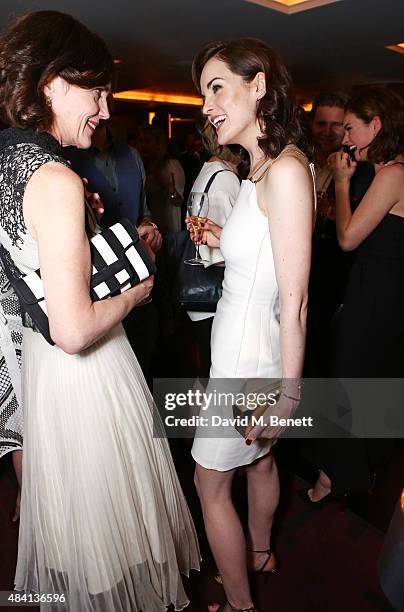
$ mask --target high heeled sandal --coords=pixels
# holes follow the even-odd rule
[[[269,546],[269,548],[265,550],[257,550],[247,549],[248,552],[255,553],[266,553],[267,557],[262,565],[259,569],[255,570],[248,571],[249,576],[257,576],[263,574],[273,574],[278,573],[279,567],[277,563],[273,568],[269,570],[265,570],[265,568],[270,559],[272,555],[272,550]],[[222,586],[223,582],[220,573],[216,573],[214,577],[215,581]]]
[[[249,574],[255,576],[263,574],[275,574],[279,568],[277,564],[272,568],[268,570],[264,570],[269,561],[272,555],[272,550],[270,546],[267,550],[257,550],[247,549],[248,552],[255,553],[266,553],[267,557],[262,565],[259,569],[255,570],[249,572]]]
[[[218,608],[217,608],[216,612],[225,612],[225,609],[228,604],[230,607],[231,612],[258,612],[255,606],[253,604],[251,607],[247,608],[239,609],[241,608],[236,608],[229,603],[231,602],[226,601],[225,603]],[[215,604],[210,604],[213,605]]]

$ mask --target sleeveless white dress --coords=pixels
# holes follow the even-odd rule
[[[30,328],[24,328],[22,355],[22,400],[24,415],[24,446],[22,502],[15,589],[46,594],[65,594],[66,602],[48,609],[76,612],[162,612],[171,604],[179,611],[189,604],[180,575],[199,568],[200,555],[194,526],[176,474],[166,439],[153,436],[153,401],[139,365],[126,337],[123,327],[119,324],[92,346],[76,355],[65,354],[59,347],[49,345],[39,333]],[[0,239],[21,272],[26,273],[39,267],[37,243],[27,232],[22,215],[22,202],[25,185],[34,171],[42,165],[54,161],[64,163],[62,158],[32,143],[24,143],[1,149],[0,164],[7,189],[3,190],[1,204],[4,214],[1,220]],[[55,206],[64,205],[57,198],[55,193]]]
[[[225,260],[225,271],[222,297],[219,302],[213,323],[211,341],[212,362],[209,385],[205,391],[236,392],[240,389],[240,383],[233,384],[234,379],[279,379],[282,375],[279,337],[280,323],[279,293],[275,272],[273,255],[267,217],[261,211],[258,205],[255,182],[244,180],[232,211],[221,233],[220,248]],[[210,428],[199,426],[196,431],[192,454],[196,462],[205,468],[223,471],[249,464],[268,453],[275,441],[260,439],[250,446],[245,445],[244,437],[230,426]],[[234,416],[231,405],[222,403],[216,411],[226,418]],[[284,152],[293,148],[301,159],[306,157],[294,147],[287,147]],[[202,415],[210,412],[201,410]]]

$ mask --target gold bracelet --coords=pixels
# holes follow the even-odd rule
[[[282,395],[287,398],[296,401],[301,401],[302,395],[302,389],[303,383],[300,379],[298,383],[297,381],[297,388],[296,388],[298,396],[292,395],[289,394],[289,390],[287,386],[282,384],[281,386],[281,390],[280,395]]]
[[[280,394],[280,395],[285,397],[285,398],[293,400],[298,402],[301,401],[301,395],[298,397],[294,397],[290,395],[289,395],[282,391]]]

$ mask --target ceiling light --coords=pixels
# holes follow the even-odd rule
[[[245,0],[248,2],[255,3],[270,9],[276,10],[283,13],[290,14],[319,7],[321,6],[340,1],[341,0]]]
[[[404,42],[400,43],[398,43],[391,45],[387,45],[386,48],[393,51],[403,54],[404,54]]]
[[[202,100],[200,97],[183,94],[172,94],[161,92],[156,92],[145,90],[129,90],[127,91],[117,92],[113,94],[115,100],[152,102],[170,104],[198,106],[202,106]]]

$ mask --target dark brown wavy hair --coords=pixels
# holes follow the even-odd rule
[[[71,16],[57,11],[38,11],[23,16],[3,34],[0,40],[0,110],[2,120],[9,126],[24,128],[31,128],[37,131],[47,130],[52,122],[52,112],[45,102],[44,86],[55,76],[60,76],[70,84],[89,89],[95,87],[105,86],[111,81],[113,73],[113,60],[103,40]]]
[[[382,127],[368,148],[368,161],[375,163],[386,163],[392,160],[399,154],[404,152],[404,99],[390,87],[382,85],[363,85],[355,90],[352,96],[345,106],[345,112],[351,112],[367,124],[376,116],[380,117]]]
[[[257,115],[263,136],[259,138],[259,146],[267,156],[273,158],[277,156],[287,144],[291,143],[296,145],[312,158],[312,152],[308,140],[303,117],[304,111],[297,106],[292,97],[292,82],[289,74],[285,66],[276,53],[269,45],[261,40],[252,38],[245,38],[236,40],[212,42],[199,51],[194,59],[192,69],[192,76],[195,87],[201,94],[200,83],[201,73],[207,62],[214,57],[224,62],[232,72],[240,76],[248,83],[252,82],[258,72],[264,72],[266,81],[266,94],[257,103]]]

